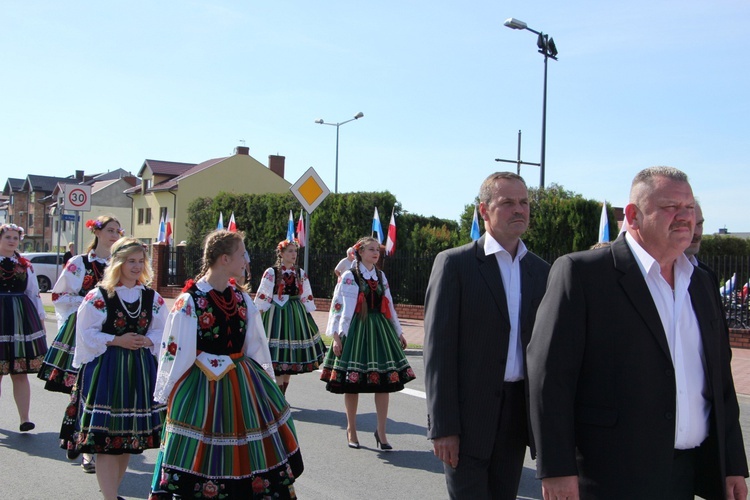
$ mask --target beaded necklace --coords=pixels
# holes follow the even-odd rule
[[[233,289],[230,288],[231,291],[229,299],[225,299],[223,295],[214,289],[210,289],[209,293],[215,305],[225,314],[226,318],[230,318],[237,314],[238,310],[236,296]]]

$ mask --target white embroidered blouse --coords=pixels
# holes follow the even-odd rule
[[[289,299],[289,294],[283,294],[280,298],[275,288],[275,277],[274,268],[272,267],[266,270],[263,275],[258,289],[256,294],[254,303],[261,312],[264,312],[271,308],[272,302],[283,307]],[[314,299],[308,277],[303,269],[299,269],[300,279],[302,283],[302,289],[300,292],[300,301],[305,307],[308,312],[312,312],[316,310]],[[295,268],[284,270],[284,274],[289,274],[294,272]]]
[[[52,290],[53,303],[59,330],[67,318],[78,309],[83,300],[79,293],[83,286],[83,281],[86,274],[86,269],[83,262],[83,255],[75,255],[66,264]],[[98,262],[106,266],[109,260],[97,256],[92,249],[87,255],[89,262]]]

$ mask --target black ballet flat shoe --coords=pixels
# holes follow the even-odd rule
[[[27,432],[32,430],[35,428],[35,424],[32,422],[28,422],[28,421],[21,424],[20,424],[19,428],[21,432]]]
[[[390,444],[381,442],[377,431],[375,431],[374,436],[376,440],[377,445],[381,450],[388,451],[392,450],[393,448]]]

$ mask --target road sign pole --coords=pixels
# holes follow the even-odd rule
[[[305,231],[306,239],[304,259],[304,269],[309,272],[308,261],[309,263],[309,250],[311,238],[310,229],[310,216],[309,212],[304,214],[305,218],[304,222],[305,226]]]

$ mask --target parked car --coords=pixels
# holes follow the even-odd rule
[[[58,277],[62,273],[63,267],[63,254],[51,253],[23,253],[22,255],[32,263],[34,271],[37,277],[40,292],[48,292],[56,282]]]

